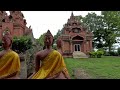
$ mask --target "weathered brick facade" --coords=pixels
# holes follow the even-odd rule
[[[27,27],[26,24],[27,24],[25,18],[24,20],[24,16],[22,12],[20,11],[10,11],[10,15],[6,15],[8,14],[4,11],[0,11],[0,39],[1,39],[3,34],[5,30],[9,30],[12,36],[17,36],[17,37],[25,35],[32,34],[32,29]]]
[[[76,51],[80,51],[86,54],[88,54],[86,53],[92,50],[92,39],[93,35],[92,32],[87,31],[87,29],[81,25],[81,23],[77,20],[76,19],[72,12],[71,16],[70,17],[67,22],[63,28],[63,30],[62,35],[58,38],[61,38],[62,42],[62,49],[63,55],[68,57],[68,56],[72,57],[73,52]]]

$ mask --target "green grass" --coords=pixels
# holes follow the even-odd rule
[[[120,57],[103,57],[101,58],[93,58],[81,59],[65,58],[65,62],[68,70],[71,77],[71,78],[75,78],[71,75],[73,74],[73,69],[78,68],[85,70],[93,79],[120,79]]]

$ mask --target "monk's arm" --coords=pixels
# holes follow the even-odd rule
[[[39,59],[40,55],[38,54],[36,54],[35,59],[35,72],[37,72],[39,70],[40,66],[40,60]]]
[[[4,50],[3,52],[2,50],[0,53],[0,58],[5,54]]]
[[[40,67],[40,61],[39,57],[40,57],[38,53],[35,55],[35,73],[34,71],[32,75],[27,78],[30,79],[31,79],[38,71]]]
[[[1,79],[13,79],[14,77],[18,77],[15,75],[17,75],[18,71],[17,71]]]

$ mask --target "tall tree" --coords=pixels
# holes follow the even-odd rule
[[[103,25],[103,20],[102,16],[98,16],[97,14],[93,13],[89,13],[84,17],[83,18],[80,14],[79,18],[78,16],[76,17],[81,23],[82,21],[82,25],[85,27],[87,27],[87,30],[93,32],[94,36],[93,43],[94,41],[94,47],[100,48],[103,47],[102,39],[104,24]]]
[[[120,11],[102,11],[101,15],[102,15],[104,22],[103,20],[104,24],[104,34],[103,39],[105,42],[105,46],[109,48],[109,53],[111,50],[111,48],[114,43],[116,43],[116,37],[118,37],[120,30]]]

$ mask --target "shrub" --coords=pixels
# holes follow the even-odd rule
[[[95,51],[91,51],[90,53],[89,51],[89,54],[91,58],[95,58],[96,56],[96,52]]]
[[[102,58],[100,57],[104,54],[104,50],[102,49],[98,49],[96,52],[94,51],[89,52],[90,57],[93,58],[97,57],[98,58]]]
[[[111,51],[110,53],[109,51],[110,56],[118,56],[118,52]]]
[[[120,46],[118,49],[118,55],[120,55]]]
[[[103,55],[105,55],[106,51],[102,48],[100,48],[96,51],[102,51]]]
[[[21,36],[23,37],[14,37],[12,45],[12,49],[18,53],[24,52],[29,49],[32,48],[32,41],[29,37],[25,36]]]
[[[101,57],[104,53],[105,52],[99,50],[95,53],[98,53],[96,54],[97,58],[101,58]]]

